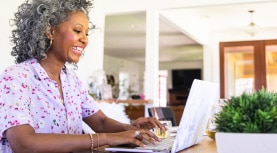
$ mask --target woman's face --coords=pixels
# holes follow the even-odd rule
[[[59,25],[53,29],[53,42],[51,47],[48,51],[48,57],[52,55],[53,56],[58,60],[64,63],[67,62],[72,62],[76,63],[78,62],[81,55],[88,43],[87,32],[88,34],[88,18],[83,12],[79,11],[73,13],[69,16],[69,20],[67,20]]]

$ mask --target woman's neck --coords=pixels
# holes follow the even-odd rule
[[[53,80],[59,81],[60,79],[60,73],[62,68],[64,64],[60,63],[59,62],[48,59],[44,59],[46,60],[42,60],[40,63],[40,64],[44,69],[50,78]]]

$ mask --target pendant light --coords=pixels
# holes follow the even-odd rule
[[[254,10],[250,10],[247,12],[249,12],[251,16],[251,20],[249,24],[245,29],[245,31],[249,34],[251,35],[249,36],[254,36],[256,33],[260,31],[260,27],[254,23],[253,18],[253,16]]]

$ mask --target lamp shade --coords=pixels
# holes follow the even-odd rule
[[[250,36],[253,36],[261,30],[261,28],[253,22],[250,22],[248,26],[245,27],[245,33],[246,31],[249,35],[250,33]]]

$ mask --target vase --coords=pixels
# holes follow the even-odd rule
[[[277,138],[277,134],[259,133],[229,133],[217,132],[216,135],[216,144],[218,153],[275,153],[277,152],[276,143]]]

